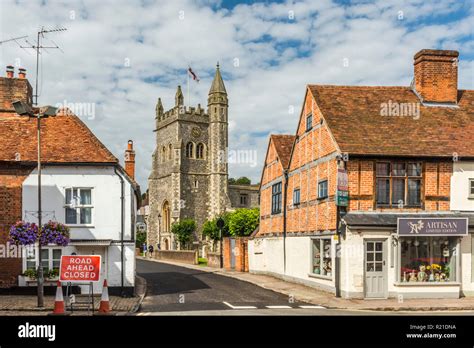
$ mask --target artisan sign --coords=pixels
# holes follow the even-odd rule
[[[100,255],[75,255],[67,256],[63,255],[61,258],[60,273],[60,281],[65,282],[95,282],[99,281],[100,275],[100,271],[101,259]]]
[[[463,236],[468,234],[468,218],[398,218],[398,234],[404,236]]]

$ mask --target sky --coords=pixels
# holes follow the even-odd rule
[[[474,89],[474,8],[472,1],[446,0],[402,0],[356,1],[337,0],[273,1],[131,0],[42,0],[0,0],[0,41],[27,35],[25,39],[0,44],[0,68],[10,64],[27,69],[27,76],[34,87],[35,55],[33,50],[19,47],[35,44],[37,30],[43,26],[48,29],[67,28],[64,32],[48,33],[42,43],[46,46],[60,45],[60,49],[47,49],[40,58],[39,105],[69,105],[97,136],[122,162],[128,139],[133,139],[136,152],[137,179],[144,193],[151,168],[151,157],[155,147],[155,108],[157,100],[161,96],[165,110],[172,108],[177,85],[182,85],[186,105],[207,105],[207,96],[216,66],[219,61],[229,98],[229,150],[234,156],[230,164],[230,177],[249,176],[255,183],[259,181],[270,134],[295,134],[306,84],[367,85],[409,85],[413,77],[413,55],[421,49],[451,49],[460,51],[458,87],[462,89]],[[192,67],[200,79],[200,83],[192,82],[187,94],[187,66]]]

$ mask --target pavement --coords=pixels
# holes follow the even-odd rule
[[[212,274],[227,277],[258,286],[259,288],[269,290],[284,296],[274,300],[276,306],[280,306],[282,301],[286,301],[286,305],[293,307],[299,307],[294,303],[302,303],[314,306],[319,306],[325,309],[334,309],[356,311],[376,311],[380,314],[381,311],[388,312],[395,311],[402,312],[429,311],[432,313],[438,311],[466,312],[467,311],[474,315],[474,297],[465,297],[458,299],[407,299],[399,300],[398,298],[384,299],[352,299],[336,298],[334,294],[301,284],[286,281],[272,276],[219,269],[204,266],[183,264],[174,262],[137,257],[137,260],[146,260],[150,263],[173,266],[201,272],[201,274]],[[167,312],[166,307],[160,307],[160,312]],[[140,261],[137,261],[137,271],[141,267]],[[288,304],[288,299],[292,299],[293,303]],[[241,292],[241,289],[232,289],[235,291]],[[216,301],[221,301],[218,296]],[[213,308],[207,308],[207,310],[213,310]],[[173,278],[169,280],[173,283]]]
[[[53,310],[55,298],[54,296],[45,296],[44,301],[44,308],[37,308],[37,296],[21,295],[0,295],[0,315],[45,315]],[[138,276],[136,279],[136,296],[134,297],[125,298],[118,296],[109,296],[111,311],[116,315],[124,315],[128,313],[133,313],[138,311],[141,303],[145,297],[146,285],[146,280]],[[74,315],[90,315],[91,313],[86,308],[74,309]],[[100,304],[101,296],[100,294],[94,296],[94,308],[97,310]],[[78,298],[79,294],[75,296]]]

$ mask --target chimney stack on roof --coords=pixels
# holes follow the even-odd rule
[[[415,54],[414,61],[415,88],[424,103],[444,103],[453,104],[457,103],[458,60],[459,52],[450,50],[438,50],[424,49]]]
[[[10,65],[6,66],[6,77],[9,78],[13,78],[14,76],[14,66]]]
[[[128,175],[133,179],[135,179],[135,152],[133,148],[133,141],[129,139],[128,143],[127,148],[125,152],[125,170]]]

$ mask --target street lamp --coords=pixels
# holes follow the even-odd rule
[[[159,248],[157,248],[161,250],[161,219],[162,217],[160,213],[158,213],[158,243],[157,243]]]
[[[13,106],[17,114],[21,116],[33,117],[37,119],[37,159],[38,181],[38,228],[41,233],[42,219],[41,196],[41,118],[45,118],[51,116],[55,116],[57,112],[57,108],[51,106],[37,107],[33,108],[28,104],[22,101],[13,101]],[[38,264],[37,287],[38,298],[37,307],[44,307],[44,276],[43,274],[41,244],[38,239],[38,258],[39,266]]]

